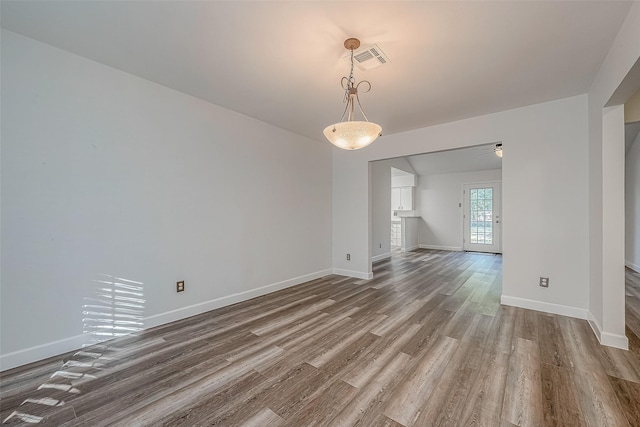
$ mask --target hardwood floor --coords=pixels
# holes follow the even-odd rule
[[[72,426],[143,425],[192,426],[441,426],[640,426],[640,275],[627,271],[627,334],[632,348],[629,352],[600,346],[586,321],[499,305],[502,257],[482,254],[420,250],[374,264],[375,279],[369,281],[331,276],[114,341],[2,373],[0,390],[2,422],[7,425],[55,425]]]

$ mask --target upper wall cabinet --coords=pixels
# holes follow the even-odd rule
[[[392,189],[392,204],[393,210],[414,210],[413,191],[414,187],[396,187]]]

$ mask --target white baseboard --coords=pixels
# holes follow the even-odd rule
[[[587,319],[593,331],[601,345],[622,349],[624,350],[628,350],[628,338],[624,335],[614,334],[603,332],[601,327],[599,323],[593,314],[589,310]]]
[[[601,328],[599,323],[595,317],[591,312],[592,311],[588,311],[587,319],[589,324],[591,327],[599,342],[601,342]]]
[[[625,261],[625,266],[634,271],[638,273],[640,273],[640,265],[636,264],[633,263],[629,261]]]
[[[628,350],[628,340],[626,336],[622,335],[603,332],[601,326],[597,320],[589,310],[580,308],[515,297],[506,296],[502,295],[501,298],[501,304],[529,309],[587,320],[598,340],[603,345]]]
[[[418,247],[422,249],[442,250],[449,251],[463,251],[462,247],[444,246],[433,245],[419,244]]]
[[[607,346],[617,348],[624,350],[629,350],[628,338],[624,335],[614,334],[603,332],[600,338],[600,344]]]
[[[391,257],[391,253],[389,252],[387,253],[386,253],[374,256],[371,259],[372,262],[375,262],[386,259]]]
[[[501,298],[501,304],[539,311],[554,314],[583,319],[587,319],[588,310],[586,309],[575,307],[562,305],[540,301],[502,295]]]
[[[332,274],[332,268],[319,271],[246,291],[222,297],[148,317],[143,320],[144,329],[149,329],[164,324],[196,315],[222,307],[250,299]],[[6,354],[0,356],[0,372],[40,360],[62,354],[79,349],[88,344],[95,343],[95,337],[91,334],[82,334],[75,336],[51,342]]]
[[[93,342],[94,338],[92,334],[82,334],[52,342],[5,354],[0,357],[0,371],[4,371],[10,369],[30,363],[79,349]]]
[[[415,250],[419,248],[419,245],[417,245],[407,248],[403,248],[402,247],[401,252],[409,252]]]
[[[337,269],[333,268],[333,274],[362,279],[369,280],[373,278],[373,274],[372,272],[368,273],[348,270],[341,269]]]
[[[327,269],[261,287],[226,296],[207,301],[159,314],[147,317],[144,321],[145,329],[151,328],[178,320],[196,315],[219,308],[247,300],[316,279],[332,274],[332,269]]]

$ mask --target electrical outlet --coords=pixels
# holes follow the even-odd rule
[[[176,284],[176,288],[177,292],[183,292],[185,289],[185,282],[183,281],[178,281]]]
[[[549,278],[547,277],[540,277],[539,286],[542,287],[548,288],[549,286]]]
[[[346,254],[346,257],[347,261],[350,261],[351,256],[349,255],[351,254]]]

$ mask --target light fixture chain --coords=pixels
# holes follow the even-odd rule
[[[351,89],[355,84],[355,80],[353,75],[354,69],[354,51],[355,50],[351,49],[350,60],[351,65],[350,69],[349,84],[349,89]]]

